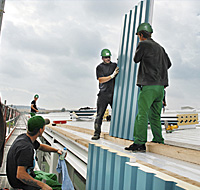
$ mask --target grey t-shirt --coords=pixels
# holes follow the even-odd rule
[[[111,62],[108,64],[102,63],[97,66],[96,69],[96,73],[97,79],[101,77],[106,77],[111,75],[114,71],[117,66],[117,64],[112,62]],[[99,82],[99,90],[100,88],[99,94],[112,95],[114,91],[115,78],[108,81],[109,82],[102,83],[100,84]]]

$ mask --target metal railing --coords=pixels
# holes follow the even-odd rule
[[[12,134],[12,132],[15,127],[17,121],[20,115],[20,112],[15,108],[11,106],[6,105],[6,103],[2,104],[2,111],[4,120],[6,124],[6,142],[8,138],[11,134]]]

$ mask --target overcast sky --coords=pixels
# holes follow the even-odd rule
[[[109,0],[105,1],[95,0],[84,0],[80,1],[72,0],[47,0],[24,1],[14,0],[6,0],[4,16],[2,26],[0,45],[0,90],[2,101],[7,100],[7,104],[22,105],[29,105],[33,98],[34,94],[39,94],[38,106],[45,109],[78,108],[86,106],[96,107],[96,101],[98,90],[98,83],[96,79],[95,72],[96,67],[101,61],[100,53],[103,48],[109,48],[112,52],[112,61],[116,62],[118,55],[123,15],[140,2],[136,0]],[[170,58],[173,65],[169,71],[170,85],[167,89],[167,107],[170,109],[180,109],[181,106],[192,106],[196,108],[200,108],[200,103],[199,99],[200,93],[199,87],[200,81],[200,63],[199,59],[200,47],[200,1],[196,0],[175,1],[155,0],[154,5],[153,21],[152,25],[154,30],[153,39],[159,43],[164,47]]]

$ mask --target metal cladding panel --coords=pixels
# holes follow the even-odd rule
[[[127,14],[125,14],[123,21],[122,36],[119,49],[118,64],[120,71],[118,75],[115,80],[115,85],[113,101],[112,117],[109,136],[113,136],[126,139],[133,140],[133,135],[135,118],[137,114],[137,102],[139,90],[136,84],[136,79],[137,75],[138,65],[133,62],[133,57],[139,40],[136,34],[137,27],[144,22],[151,22],[152,18],[153,0],[146,0],[142,1],[136,6]]]
[[[92,172],[89,172],[92,170],[93,156],[94,145],[93,144],[89,144],[88,151],[88,155],[87,170],[87,175],[86,179],[87,177],[86,185],[86,189],[91,189],[91,184]]]
[[[99,158],[99,160],[102,162],[99,162],[98,178],[97,186],[97,190],[102,190],[102,187],[105,187],[105,174],[106,166],[107,152],[109,152],[105,149],[100,149]]]
[[[110,190],[114,188],[113,187],[114,175],[111,175],[114,170],[115,165],[115,161],[116,153],[114,152],[108,152],[107,155],[106,164],[105,181],[105,185],[104,189],[106,190]]]
[[[153,189],[155,190],[159,190],[161,188],[165,190],[170,190],[168,189],[172,190],[175,189],[176,183],[171,181],[165,181],[162,179],[158,178],[154,176],[153,183]]]
[[[114,172],[115,172],[114,179],[113,190],[118,189],[123,189],[124,179],[124,173],[125,167],[125,163],[130,161],[130,158],[124,156],[116,155],[115,161],[115,165]]]
[[[120,152],[113,152],[113,149],[111,150],[98,144],[89,144],[88,157],[87,175],[86,182],[86,190],[170,190],[181,190],[186,189],[178,186],[180,185],[175,182],[178,181],[178,183],[182,183],[182,186],[185,186],[190,189],[195,189],[194,186],[189,184],[185,182],[181,182],[180,180],[162,173],[161,172],[148,167],[138,163],[130,163],[130,157],[123,154],[122,156]]]
[[[123,189],[130,190],[136,189],[137,175],[138,167],[133,167],[128,164],[126,164],[125,167],[125,172],[124,181],[124,185]]]
[[[135,189],[140,190],[152,190],[152,186],[153,176],[155,174],[151,173],[148,173],[139,169],[138,168],[137,179],[136,186],[137,188]]]

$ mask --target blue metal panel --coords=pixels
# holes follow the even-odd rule
[[[97,189],[98,176],[99,162],[99,157],[100,147],[96,146],[94,146],[93,153],[93,158],[92,167],[90,171],[91,173],[91,190]]]
[[[114,173],[115,159],[116,153],[114,152],[108,152],[107,155],[106,163],[105,182],[105,188],[103,189],[107,190],[111,190],[113,189]]]
[[[86,184],[86,190],[185,190],[177,186],[176,187],[176,182],[170,181],[166,181],[158,177],[159,175],[156,170],[150,169],[154,173],[150,173],[142,169],[142,165],[137,163],[133,164],[129,163],[130,158],[125,156],[120,155],[115,152],[113,152],[108,149],[103,148],[99,145],[89,144],[88,157],[87,175]],[[168,175],[168,180],[170,177]]]
[[[183,188],[175,186],[175,189],[173,190],[185,190]]]
[[[136,79],[137,75],[138,65],[133,62],[133,58],[137,45],[139,41],[138,37],[135,35],[138,25],[143,22],[150,22],[152,17],[151,18],[152,10],[153,0],[146,0],[140,2],[134,9],[124,16],[123,28],[122,33],[122,37],[119,50],[118,63],[118,67],[121,69],[117,77],[116,76],[114,95],[113,100],[113,104],[112,117],[109,136],[113,136],[126,139],[133,140],[133,135],[135,118],[137,113],[137,102],[139,90],[136,84]]]
[[[137,179],[136,190],[150,190],[154,189],[152,188],[153,176],[156,174],[150,173],[148,173],[139,169],[138,168]]]
[[[118,67],[121,68],[121,65],[122,61],[121,61],[123,57],[122,58],[123,52],[122,54],[124,47],[124,40],[125,36],[127,15],[125,14],[124,18],[122,34],[121,45],[119,49],[118,63]],[[118,96],[114,96],[113,98],[112,115],[118,115],[118,111],[117,107],[118,103],[117,105]],[[117,116],[115,120],[112,119],[111,122],[111,126],[114,126],[112,127],[110,127],[110,133],[113,134],[117,134],[118,128],[119,127],[114,127],[115,125],[115,123],[118,123],[118,118]],[[118,86],[115,85],[114,94],[118,94],[119,90]],[[119,81],[119,76],[121,72],[118,75],[118,77],[116,77],[115,81],[118,85]]]
[[[171,181],[166,181],[155,176],[154,175],[153,186],[153,190],[162,190],[160,189],[165,190],[170,190],[168,189],[172,190],[175,190],[176,183]]]
[[[105,149],[100,148],[102,149],[100,149],[99,158],[99,164],[98,179],[97,186],[97,190],[101,190],[106,188],[104,188],[105,186],[105,176],[106,166],[107,152],[109,152]]]
[[[94,144],[89,144],[88,151],[88,156],[87,171],[87,176],[86,185],[86,189],[89,190],[91,189],[92,172],[93,155],[94,145]]]
[[[136,190],[137,175],[138,167],[136,166],[131,166],[128,164],[126,164],[125,167],[124,183],[124,188],[122,189],[129,190]]]
[[[130,161],[130,158],[124,156],[116,155],[115,160],[114,176],[114,181],[113,190],[119,189],[123,189],[124,178],[125,164],[125,163]]]

